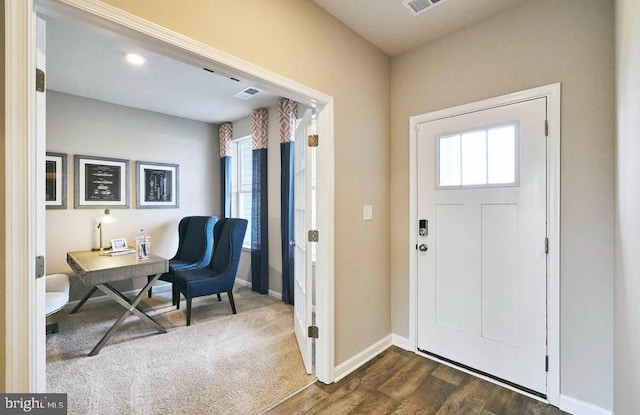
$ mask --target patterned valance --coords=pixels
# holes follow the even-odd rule
[[[297,107],[298,103],[288,99],[284,98],[280,100],[279,105],[280,143],[282,144],[290,142],[295,140],[295,128],[297,112]]]
[[[228,157],[232,156],[232,144],[233,124],[229,122],[225,122],[219,126],[219,138],[220,156],[221,158]]]
[[[260,109],[255,111],[252,115],[252,149],[254,150],[267,149],[268,145],[268,111],[265,109]]]

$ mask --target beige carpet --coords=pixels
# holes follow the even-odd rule
[[[236,287],[234,294],[238,314],[232,315],[226,295],[220,303],[215,296],[193,300],[192,325],[187,328],[183,311],[170,307],[170,293],[154,293],[154,298],[143,300],[142,307],[169,331],[163,335],[135,317],[129,317],[96,357],[88,357],[89,352],[124,309],[111,301],[86,304],[76,315],[69,315],[69,306],[49,319],[60,323],[60,332],[47,336],[47,385],[49,392],[68,393],[69,414],[257,414],[315,380],[306,374],[299,353],[292,326],[292,307],[270,296],[256,294],[244,287]]]

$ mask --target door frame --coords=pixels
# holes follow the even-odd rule
[[[409,250],[410,261],[409,278],[409,343],[413,351],[417,353],[417,258],[416,244],[418,239],[417,204],[417,150],[418,124],[429,122],[539,98],[547,98],[547,118],[548,122],[547,155],[547,235],[549,239],[549,252],[547,256],[547,350],[549,358],[549,364],[547,376],[547,402],[558,407],[560,399],[560,167],[561,83],[556,83],[539,87],[410,117],[410,144],[409,163],[410,173]],[[485,377],[483,378],[511,389],[509,386]]]
[[[35,38],[36,12],[76,19],[91,25],[115,30],[154,50],[172,57],[189,61],[209,67],[222,74],[239,74],[257,86],[269,89],[281,95],[318,109],[317,132],[323,139],[317,150],[318,165],[317,194],[318,199],[317,226],[323,236],[317,244],[317,274],[322,276],[316,284],[316,324],[322,334],[316,341],[316,377],[324,383],[332,383],[334,379],[334,161],[334,108],[333,97],[175,32],[101,2],[93,0],[5,0],[5,168],[6,227],[5,244],[5,269],[6,281],[5,300],[6,344],[4,360],[5,366],[5,391],[10,392],[45,392],[38,389],[37,378],[46,368],[38,366],[35,356],[36,344],[44,341],[45,335],[36,331],[35,278],[24,277],[35,274],[35,188],[34,167],[35,149],[35,67],[36,45]]]

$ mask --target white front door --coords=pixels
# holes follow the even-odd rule
[[[418,124],[417,144],[417,220],[425,226],[417,238],[418,257],[417,345],[419,350],[496,378],[539,395],[546,395],[546,235],[546,97]]]
[[[294,149],[294,232],[295,240],[291,242],[294,246],[294,329],[306,371],[309,375],[313,371],[312,340],[308,335],[308,327],[312,325],[312,293],[311,244],[308,240],[307,233],[311,229],[313,204],[312,199],[312,175],[313,163],[312,150],[307,144],[307,136],[312,131],[313,123],[312,109],[307,109],[296,127]]]

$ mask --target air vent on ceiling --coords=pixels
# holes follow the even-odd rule
[[[414,17],[437,5],[445,2],[447,0],[403,0],[402,3],[409,11]]]
[[[234,95],[234,97],[235,97],[245,100],[249,99],[258,94],[258,93],[262,91],[258,89],[253,87],[248,87]]]

